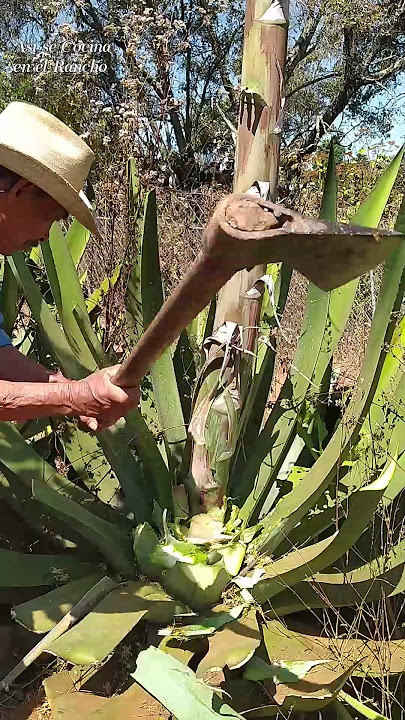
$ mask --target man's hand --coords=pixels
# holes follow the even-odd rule
[[[80,417],[90,429],[104,430],[114,424],[117,420],[125,415],[139,403],[140,387],[123,389],[114,384],[112,380],[118,369],[118,365],[94,373],[84,379],[70,384],[70,388],[72,392],[72,405],[77,408]],[[96,421],[98,428],[93,428]]]
[[[99,426],[98,422],[95,418],[83,415],[80,415],[79,418],[80,423],[83,427],[83,428],[94,432],[98,430]],[[48,383],[66,383],[71,381],[60,372],[55,373],[49,373],[48,378]]]
[[[0,349],[0,420],[5,421],[25,422],[30,419],[49,416],[79,416],[88,429],[99,431],[111,426],[137,404],[139,399],[139,388],[124,390],[113,384],[112,379],[119,366],[109,368],[95,373],[80,381],[67,380],[59,373],[53,373],[24,356],[11,345]]]

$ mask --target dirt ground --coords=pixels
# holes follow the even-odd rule
[[[39,692],[35,693],[34,697],[30,698],[28,697],[26,702],[13,709],[8,708],[2,710],[0,706],[0,720],[51,720],[51,714],[49,706],[42,689]]]

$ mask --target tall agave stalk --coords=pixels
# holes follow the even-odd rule
[[[264,265],[249,270],[241,270],[219,291],[212,336],[204,342],[206,360],[202,372],[203,381],[195,403],[189,430],[194,440],[189,485],[204,511],[221,504],[229,481],[229,471],[237,440],[236,418],[242,415],[250,389],[255,355],[257,351],[263,288],[266,284],[256,282],[267,272]],[[283,96],[289,13],[289,0],[275,0],[269,7],[265,0],[247,0],[242,68],[240,107],[239,111],[235,165],[234,191],[240,193],[253,191],[268,199],[276,201],[284,98]],[[269,281],[274,285],[275,267]]]

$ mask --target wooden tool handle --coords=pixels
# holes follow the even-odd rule
[[[208,257],[201,252],[188,271],[146,330],[127,359],[122,365],[114,378],[114,383],[121,387],[133,387],[140,384],[142,378],[154,362],[161,354],[180,334],[184,329],[211,300],[222,286],[234,274],[234,266],[227,263],[216,257]]]

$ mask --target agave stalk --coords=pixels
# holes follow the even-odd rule
[[[188,485],[193,495],[198,498],[202,511],[221,505],[227,488],[231,461],[236,447],[239,419],[250,388],[258,335],[262,296],[260,292],[250,292],[260,278],[265,275],[266,266],[260,265],[250,270],[241,270],[234,275],[219,292],[212,337],[205,342],[206,361],[203,371],[203,380],[196,399],[189,429],[194,441]],[[289,0],[274,0],[270,5],[264,0],[247,0],[242,67],[241,94],[236,148],[234,192],[246,192],[254,186],[266,198],[276,201],[284,98],[283,96],[289,13]]]

